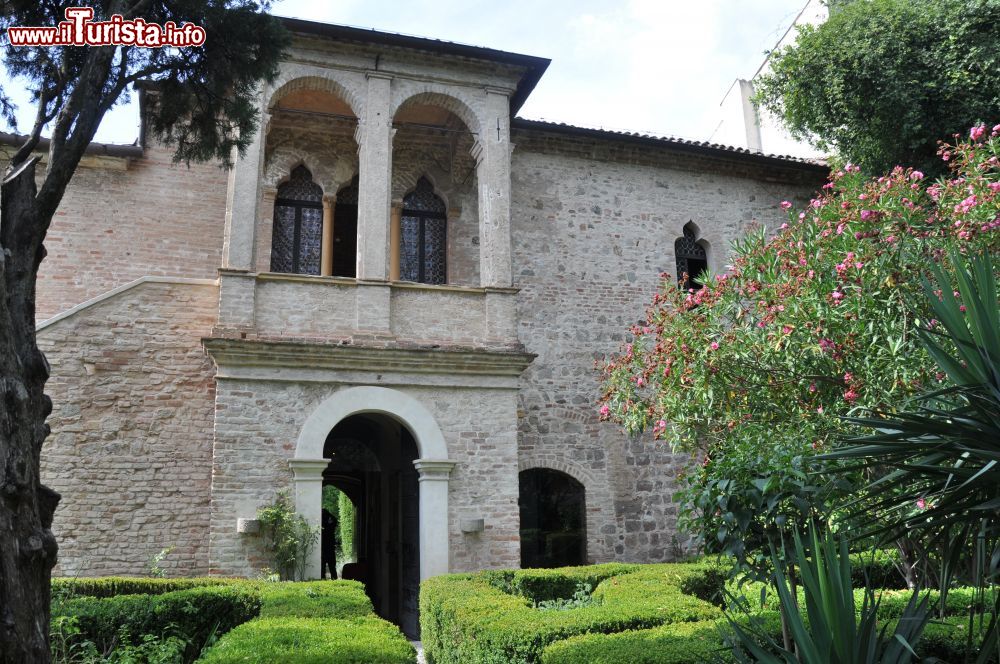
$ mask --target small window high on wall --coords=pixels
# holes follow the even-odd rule
[[[679,286],[683,289],[700,289],[703,285],[698,279],[708,268],[708,261],[707,252],[704,246],[698,242],[696,231],[692,223],[687,223],[684,228],[682,237],[676,239],[675,244],[676,272]]]
[[[275,272],[319,275],[321,267],[323,211],[322,206],[323,191],[321,187],[312,180],[312,173],[304,166],[300,165],[293,170],[289,180],[279,186],[276,196],[272,238],[271,271]]]
[[[447,229],[446,208],[443,200],[434,193],[432,184],[425,178],[421,176],[414,191],[404,197],[401,222],[400,265],[400,276],[401,280],[432,284],[444,284],[447,280]]]

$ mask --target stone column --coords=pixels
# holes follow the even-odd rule
[[[296,458],[288,461],[293,472],[295,488],[294,494],[296,510],[312,527],[321,527],[322,497],[322,474],[329,464],[331,459],[302,459]],[[321,566],[321,549],[319,539],[310,553],[305,568],[304,579],[319,579]]]
[[[391,281],[399,281],[401,272],[400,267],[401,231],[402,203],[392,204],[390,218],[390,232],[389,277]]]
[[[482,287],[509,287],[512,283],[510,232],[510,161],[511,151],[509,117],[509,92],[487,87],[486,113],[481,119],[481,126],[478,138],[472,152],[477,161],[477,175],[479,195],[480,237],[480,279]]]
[[[449,569],[449,524],[448,493],[450,472],[456,466],[454,461],[443,459],[418,459],[413,462],[419,474],[419,518],[420,580],[447,573]]]
[[[261,180],[264,158],[264,148],[270,117],[264,108],[263,91],[260,91],[261,117],[259,129],[255,133],[252,142],[242,157],[238,157],[235,150],[233,156],[235,163],[229,174],[223,258],[223,267],[228,269],[253,271],[255,229],[258,218],[258,208],[260,197],[259,185]]]
[[[358,208],[357,279],[387,281],[388,269],[389,212],[390,204],[392,142],[393,129],[390,114],[391,92],[391,77],[381,72],[367,72],[368,83],[365,108],[356,133],[356,139],[359,146],[359,199]]]
[[[323,220],[321,246],[321,276],[331,276],[333,269],[334,217],[334,209],[335,197],[324,196],[322,201],[323,209]]]

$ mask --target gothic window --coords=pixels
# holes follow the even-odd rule
[[[697,280],[708,267],[707,253],[705,248],[697,242],[695,230],[690,223],[683,228],[683,236],[677,239],[675,243],[676,272],[680,288],[685,289],[693,288],[698,290],[704,285]]]
[[[304,166],[300,165],[293,170],[288,181],[279,186],[275,202],[272,242],[271,271],[275,272],[319,275],[321,263],[322,227],[322,201],[323,193],[321,187],[313,181],[310,171]]]
[[[446,256],[447,250],[447,225],[445,205],[441,198],[436,195],[430,182],[421,176],[414,191],[404,197],[401,221],[400,276],[402,280],[433,284],[445,284],[447,276]]]

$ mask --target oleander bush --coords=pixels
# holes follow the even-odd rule
[[[394,624],[372,615],[347,618],[302,618],[289,616],[258,619],[237,627],[226,635],[199,660],[203,664],[282,664],[415,664],[416,652]]]

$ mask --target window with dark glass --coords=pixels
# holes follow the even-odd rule
[[[272,241],[271,272],[319,275],[321,267],[322,221],[322,201],[323,193],[321,187],[313,181],[310,171],[304,166],[300,165],[293,170],[288,181],[279,186],[276,197]]]
[[[400,276],[402,280],[433,284],[445,284],[447,277],[446,255],[447,251],[447,230],[446,209],[443,200],[434,193],[432,184],[423,176],[417,183],[415,190],[404,197],[401,221],[400,265]]]
[[[679,286],[683,289],[699,289],[704,285],[697,280],[708,268],[707,252],[705,248],[697,242],[696,235],[694,230],[689,223],[683,230],[683,236],[675,241],[676,270]]]
[[[349,184],[340,189],[337,195],[334,211],[333,242],[333,267],[332,276],[356,277],[357,248],[357,236],[359,181],[356,175]]]

